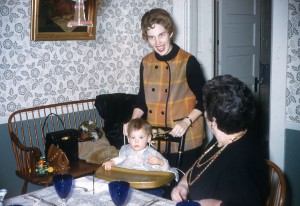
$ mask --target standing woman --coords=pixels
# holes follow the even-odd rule
[[[145,13],[141,21],[142,36],[154,50],[144,57],[140,66],[140,88],[137,101],[132,115],[132,119],[139,118],[145,115],[148,121],[152,126],[161,127],[169,127],[173,129],[169,133],[175,137],[179,137],[186,133],[185,146],[185,152],[183,158],[183,170],[189,167],[194,161],[193,157],[197,156],[201,152],[200,147],[202,144],[205,133],[204,132],[202,94],[202,88],[205,82],[200,64],[195,57],[180,48],[173,41],[175,34],[175,29],[173,21],[169,13],[163,9],[157,8]],[[173,144],[171,149],[172,153],[177,153],[177,147]],[[127,134],[127,124],[125,124],[123,129],[126,136]]]

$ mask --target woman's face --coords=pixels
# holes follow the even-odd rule
[[[153,28],[149,28],[149,29],[147,32],[148,38],[148,42],[158,54],[162,56],[167,54],[170,52],[171,48],[171,38],[173,34],[174,33],[169,34],[165,27],[164,27],[160,24],[155,24],[154,23]]]
[[[147,147],[148,141],[149,143],[151,139],[151,135],[147,135],[146,131],[143,129],[139,129],[141,130],[135,130],[130,133],[128,139],[128,141],[130,145],[133,150],[138,151],[143,149]]]

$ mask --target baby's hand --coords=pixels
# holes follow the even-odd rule
[[[103,163],[102,166],[104,166],[105,170],[111,170],[111,167],[114,166],[115,166],[115,164],[113,160],[109,160],[109,161]]]
[[[151,165],[159,165],[160,167],[164,166],[164,162],[161,158],[154,156],[149,156],[147,163]]]

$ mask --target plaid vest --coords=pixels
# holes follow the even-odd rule
[[[147,119],[152,126],[167,127],[173,128],[176,122],[181,120],[187,116],[194,108],[196,104],[196,98],[194,94],[190,89],[187,83],[186,70],[186,65],[189,58],[190,54],[180,49],[176,57],[169,61],[158,61],[155,57],[154,51],[147,55],[143,60],[144,69],[143,73],[145,96],[147,107],[148,108]],[[188,130],[186,134],[185,146],[185,150],[192,149],[201,145],[204,136],[203,117],[199,117]],[[177,152],[177,148],[174,143],[172,147],[172,152]]]

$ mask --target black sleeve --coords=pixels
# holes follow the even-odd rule
[[[197,102],[195,106],[195,109],[197,109],[203,112],[203,100],[202,87],[204,86],[205,82],[205,80],[202,69],[200,64],[194,56],[192,56],[188,59],[186,71],[187,81],[190,88],[193,92],[196,97]]]
[[[142,110],[144,113],[145,115],[147,112],[147,107],[145,97],[144,87],[143,80],[143,72],[144,68],[142,62],[140,65],[140,85],[138,94],[136,104],[135,102],[134,108],[138,108]]]

